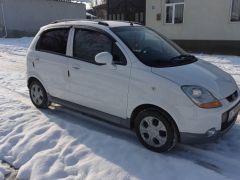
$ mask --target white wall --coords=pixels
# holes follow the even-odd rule
[[[15,31],[20,32],[26,32],[26,34],[30,34],[34,33],[39,30],[40,27],[56,20],[63,19],[70,19],[77,18],[86,19],[86,9],[85,4],[72,3],[52,1],[48,0],[2,0],[4,3],[4,8],[6,25],[9,33]]]
[[[233,0],[185,0],[184,13],[184,20],[183,24],[165,24],[165,0],[146,0],[146,25],[153,28],[157,30],[171,39],[178,40],[240,40],[240,22],[230,22],[231,6]],[[156,21],[156,15],[161,12],[161,21]],[[155,9],[152,9],[152,6],[155,6]]]

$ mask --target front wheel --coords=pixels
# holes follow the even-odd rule
[[[39,82],[35,80],[36,81],[34,81],[30,84],[29,91],[31,100],[34,105],[38,108],[47,108],[49,106],[49,102],[48,97],[46,91],[40,82]]]
[[[149,109],[141,112],[137,115],[135,123],[136,133],[139,140],[144,146],[152,151],[157,152],[163,152],[168,151],[174,147],[175,145],[175,135],[174,128],[171,126],[170,119],[166,114],[154,109]]]

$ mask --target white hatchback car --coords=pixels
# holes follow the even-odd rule
[[[101,119],[135,130],[138,138],[143,145],[152,151],[161,152],[169,150],[175,146],[177,142],[190,143],[208,142],[214,140],[230,129],[236,120],[240,109],[240,99],[238,86],[230,75],[211,64],[186,53],[180,48],[160,34],[146,27],[133,23],[109,21],[87,21],[69,20],[67,21],[58,21],[41,28],[39,32],[34,39],[28,51],[27,60],[28,85],[32,102],[37,108],[46,108],[53,102],[72,108]]]

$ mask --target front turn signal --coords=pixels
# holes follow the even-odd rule
[[[220,101],[211,101],[213,102],[199,104],[200,109],[201,108],[208,109],[221,107],[222,105]]]

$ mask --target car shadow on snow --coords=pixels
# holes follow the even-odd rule
[[[129,141],[132,143],[136,144],[136,145],[140,143],[136,142],[136,137],[134,132],[128,129],[121,127],[120,127],[116,124],[110,123],[103,120],[99,120],[95,118],[69,108],[54,104],[54,106],[51,106],[50,111],[47,112],[54,113],[55,115],[59,115],[62,119],[66,120],[71,123],[75,124],[79,126],[87,128],[87,129],[102,133],[113,137]]]
[[[80,113],[58,105],[54,105],[48,110],[41,111],[48,117],[50,121],[56,124],[63,129],[67,131],[67,133],[75,139],[77,144],[82,144],[89,148],[92,152],[123,169],[130,174],[141,179],[155,179],[159,177],[159,173],[162,173],[160,177],[168,179],[173,176],[163,172],[171,170],[175,177],[185,173],[184,177],[193,178],[202,171],[208,172],[209,174],[205,173],[206,177],[215,177],[215,176],[235,178],[240,175],[238,171],[240,165],[233,160],[234,158],[240,161],[239,149],[240,151],[240,125],[236,124],[232,131],[227,134],[216,143],[205,144],[192,146],[186,145],[179,145],[171,151],[163,154],[154,153],[144,148],[138,141],[135,135],[135,133],[127,129],[117,127],[117,125],[114,125],[101,121],[95,119]],[[91,137],[81,136],[83,128],[87,133]],[[70,123],[75,127],[74,130],[67,125],[65,125]],[[79,136],[74,132],[79,129]],[[189,168],[194,169],[189,173]],[[81,162],[81,157],[77,160]],[[87,137],[86,141],[83,137]],[[97,138],[96,142],[93,138]],[[232,155],[236,157],[228,157]]]

